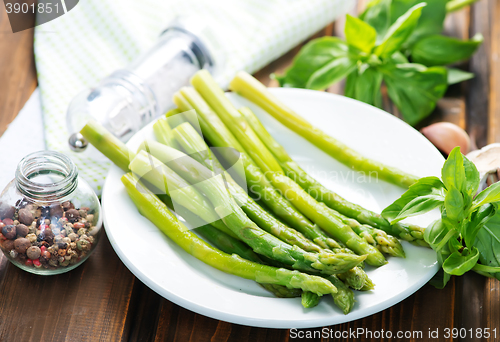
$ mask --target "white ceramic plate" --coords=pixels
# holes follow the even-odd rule
[[[351,313],[345,316],[334,304],[331,297],[327,296],[314,309],[304,309],[300,303],[300,298],[288,299],[275,298],[252,281],[229,275],[208,266],[185,252],[167,238],[151,223],[140,215],[127,195],[119,177],[124,173],[117,167],[113,166],[106,180],[102,197],[105,227],[113,248],[132,273],[153,290],[167,299],[185,308],[216,319],[252,326],[279,328],[301,328],[331,325],[354,320],[379,312],[405,299],[426,283],[439,270],[433,250],[416,247],[404,242],[407,259],[389,258],[389,264],[376,269],[367,267],[367,272],[376,285],[375,290],[367,292],[356,292],[355,296],[357,301]],[[323,92],[281,88],[271,90],[277,97],[315,125],[367,156],[419,176],[439,175],[444,160],[440,153],[418,132],[402,121],[385,112],[355,100]],[[300,165],[325,185],[348,199],[374,211],[379,212],[402,194],[405,190],[382,181],[370,180],[344,166],[296,134],[292,132],[254,105],[237,95],[229,93],[228,97],[238,107],[245,105],[253,109],[266,127]],[[131,139],[127,146],[135,149],[143,139],[153,137],[152,125],[148,125]],[[437,217],[435,212],[411,221],[425,226]]]

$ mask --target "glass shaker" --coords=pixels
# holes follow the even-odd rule
[[[208,28],[200,17],[184,17],[176,20],[161,34],[156,44],[125,69],[118,70],[102,80],[95,88],[85,90],[74,98],[67,109],[67,123],[69,134],[69,145],[72,150],[78,152],[84,151],[88,145],[79,132],[90,118],[94,118],[124,143],[134,134],[157,116],[164,114],[173,106],[172,99],[173,94],[183,86],[187,85],[191,76],[197,71],[203,68],[209,69],[213,74],[215,70],[214,48],[213,43],[205,38],[211,36]],[[221,57],[217,56],[218,63]]]

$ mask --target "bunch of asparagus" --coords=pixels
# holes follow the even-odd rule
[[[387,263],[383,253],[397,257],[404,257],[404,251],[396,236],[416,244],[424,244],[421,228],[399,224],[393,227],[379,215],[347,201],[322,185],[304,171],[271,136],[248,107],[236,110],[207,71],[200,71],[192,79],[192,87],[182,88],[173,98],[178,108],[166,114],[168,118],[160,118],[153,126],[157,141],[145,140],[137,151],[131,151],[96,122],[91,121],[80,131],[86,139],[127,173],[121,178],[128,193],[140,212],[187,252],[204,262],[225,272],[253,280],[279,297],[291,297],[302,296],[303,307],[315,307],[323,295],[332,295],[335,304],[347,315],[354,305],[354,290],[371,290],[374,285],[363,269],[365,262],[375,268]],[[249,75],[240,73],[232,83],[232,88],[257,103],[283,122],[293,122],[298,116],[269,94],[268,90]],[[395,180],[403,184],[410,183],[411,176],[369,160],[358,157],[355,164],[368,168],[375,166],[387,175],[386,179]],[[187,221],[196,220],[196,234],[186,228],[168,208],[174,210]],[[243,166],[232,175],[223,168],[222,162],[230,163],[235,160],[241,160]],[[200,127],[203,136],[212,147],[225,148],[220,162],[195,127]],[[233,177],[247,182],[250,192],[243,188]],[[319,131],[311,129],[318,141],[326,136]]]

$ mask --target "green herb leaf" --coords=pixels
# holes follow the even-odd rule
[[[364,70],[360,71],[356,70],[347,76],[345,90],[345,96],[353,98],[377,107],[381,108],[382,104],[381,86],[382,80],[382,74],[372,67],[365,65]]]
[[[448,72],[448,85],[450,85],[462,82],[471,79],[475,76],[473,73],[463,71],[459,69],[453,68],[447,68]]]
[[[473,199],[477,192],[479,187],[480,181],[480,175],[474,163],[473,163],[464,156],[463,157],[463,163],[464,167],[465,177],[464,187],[462,192],[464,196],[465,203],[465,207],[470,207]]]
[[[452,12],[457,11],[478,1],[479,0],[451,0],[447,3],[446,8],[447,12]]]
[[[400,198],[382,211],[382,216],[394,223],[408,217],[413,216],[427,212],[443,204],[445,197],[445,191],[443,183],[436,177],[425,177],[420,179],[407,190]]]
[[[395,52],[399,50],[403,44],[413,31],[416,26],[422,11],[422,9],[427,3],[420,3],[410,8],[405,14],[400,17],[390,26],[381,43],[375,48],[374,53],[383,58],[389,57]]]
[[[447,70],[443,67],[436,67],[426,68],[425,66],[417,64],[393,64],[389,63],[378,68],[382,71],[384,80],[387,85],[389,95],[392,100],[400,110],[404,118],[410,125],[414,125],[430,114],[435,107],[437,102],[444,94],[447,88]]]
[[[472,269],[479,259],[480,254],[477,248],[473,246],[472,248],[465,248],[462,253],[457,252],[453,252],[443,263],[443,270],[447,273],[451,275],[455,275],[459,276],[463,274]]]
[[[395,64],[405,64],[409,63],[409,62],[405,55],[399,51],[397,51],[390,57],[389,62]]]
[[[493,184],[484,190],[480,193],[478,195],[474,201],[473,204],[472,210],[481,206],[487,203],[489,203],[500,202],[500,182],[498,182]]]
[[[411,54],[413,62],[423,64],[428,66],[441,65],[446,65],[469,59],[481,44],[483,41],[483,37],[481,34],[477,34],[470,40],[460,40],[455,38],[438,35],[434,35],[426,37],[416,42],[411,50]]]
[[[451,221],[456,221],[460,222],[464,217],[464,201],[462,193],[456,188],[453,186],[449,188],[445,198],[444,205],[446,210],[447,216]]]
[[[450,280],[451,276],[450,274],[444,272],[442,268],[440,268],[438,272],[436,274],[428,283],[438,289],[443,289],[446,285],[449,280]]]
[[[354,52],[350,50],[347,43],[336,37],[323,37],[311,41],[303,47],[294,59],[293,65],[281,76],[275,76],[281,86],[286,87],[306,88],[314,74],[321,71],[316,77],[323,75],[327,71],[331,71],[328,74],[329,79],[323,79],[323,85],[325,88],[346,76],[355,68],[358,56]]]
[[[377,43],[380,43],[385,35],[391,23],[390,19],[391,4],[392,0],[375,0],[368,3],[366,10],[358,17],[367,23],[371,26],[374,27],[377,33]]]
[[[464,187],[465,179],[464,157],[460,151],[460,147],[455,147],[449,155],[442,169],[442,180],[446,188],[449,190],[453,187],[457,189],[461,192]]]
[[[374,28],[368,24],[357,18],[347,14],[346,16],[345,33],[347,43],[352,46],[366,53],[370,53],[375,45],[376,39],[377,34]]]
[[[485,266],[496,267],[500,267],[500,214],[498,211],[486,224],[483,228],[478,231],[475,242],[475,245],[478,249],[480,253],[479,259],[481,264]],[[489,275],[500,280],[500,273],[496,273]]]
[[[451,277],[448,273],[444,272],[442,268],[440,268],[440,269],[435,276],[431,279],[429,283],[433,286],[439,289],[443,289],[444,288]],[[448,258],[451,253],[448,251],[442,251],[437,253],[437,260],[440,266],[442,266],[445,260]]]
[[[424,239],[431,247],[432,248],[436,250],[436,248],[441,242],[447,234],[447,232],[450,230],[443,224],[442,220],[436,220],[424,230]]]
[[[490,204],[487,204],[480,207],[479,209],[472,213],[471,217],[470,222],[467,223],[466,228],[463,234],[465,242],[467,246],[472,246],[476,239],[477,234],[480,230],[491,218],[495,216],[497,210],[495,206]]]
[[[410,47],[417,41],[423,37],[434,34],[442,33],[444,20],[446,16],[446,5],[449,0],[432,0],[430,1],[426,1],[427,5],[422,11],[419,19],[417,25],[410,36],[404,44],[405,47]],[[395,22],[398,17],[402,15],[412,7],[421,2],[420,0],[392,0],[390,13],[391,17],[391,23]]]

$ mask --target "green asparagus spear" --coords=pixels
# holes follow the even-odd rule
[[[98,123],[91,119],[81,131],[82,135],[102,153],[123,170],[129,172],[129,158],[133,159],[136,154],[129,150],[127,146]],[[187,184],[172,172],[167,170],[168,177],[173,177],[179,182],[180,190],[175,190],[176,200],[183,202],[183,205],[187,205],[194,214],[199,215],[205,215],[202,218],[205,222],[210,223],[219,229],[232,236],[236,237],[223,223],[213,211],[210,204],[199,194],[194,194],[195,189],[182,188]],[[151,159],[144,162],[148,165],[140,171],[153,182],[150,182],[158,189],[162,189],[166,194],[168,190],[165,178],[152,177],[154,171],[151,165]],[[162,163],[156,162],[156,165],[163,165]],[[173,185],[177,182],[171,182]]]
[[[324,186],[312,177],[299,166],[289,155],[286,151],[269,133],[251,110],[247,107],[244,107],[239,110],[249,124],[261,140],[276,158],[287,175],[297,183],[312,196],[326,205],[342,214],[355,219],[361,223],[380,229],[390,234],[411,242],[415,240],[420,240],[425,243],[423,240],[423,228],[401,224],[397,224],[392,227],[390,223],[379,214],[366,209],[359,205],[350,202]]]
[[[214,176],[212,172],[192,158],[177,150],[155,142],[148,142],[150,152],[160,160],[165,162],[176,172],[186,179],[206,195],[214,206],[217,213],[231,231],[236,234],[238,238],[246,243],[257,253],[276,260],[299,270],[324,274],[342,273],[354,267],[366,258],[350,254],[312,253],[306,252],[299,248],[285,243],[261,229],[253,222],[245,214],[230,195],[220,175]],[[135,163],[136,157],[131,164]]]
[[[122,165],[128,164],[127,156],[134,156],[134,153],[131,151],[119,140],[97,123],[93,122],[88,124],[82,132],[87,139],[94,142],[96,148],[107,156],[111,161],[118,161]],[[170,196],[163,194],[162,197],[168,198],[169,203],[170,201]],[[124,166],[125,171],[128,171],[128,166]],[[348,273],[357,269],[356,267],[352,270],[348,271]]]
[[[279,217],[285,221],[289,226],[294,228],[319,245],[324,248],[335,248],[339,246],[333,239],[329,238],[322,232],[318,226],[313,224],[275,190],[261,171],[245,153],[240,153],[244,150],[234,137],[228,130],[218,117],[195,90],[191,88],[182,88],[181,91],[174,95],[174,102],[181,110],[186,111],[196,109],[200,126],[204,135],[214,147],[230,147],[227,153],[222,157],[237,160],[241,157],[244,167],[244,173],[239,175],[243,180],[246,177],[250,190],[256,193],[259,198]],[[229,156],[232,151],[235,155]]]
[[[298,288],[321,295],[337,293],[337,289],[329,281],[324,278],[286,269],[280,269],[260,264],[246,260],[234,254],[230,255],[220,251],[206,243],[189,230],[170,212],[165,204],[158,199],[155,195],[142,185],[134,175],[128,173],[121,178],[130,197],[140,212],[161,230],[165,234],[188,253],[209,265],[224,272],[263,283],[282,285],[293,288]]]
[[[166,118],[162,117],[157,120],[153,125],[153,129],[155,136],[159,142],[160,142],[166,145],[174,148],[178,148],[178,145],[173,136],[171,132],[172,130]],[[178,110],[173,113],[179,114]]]
[[[116,165],[125,171],[128,171],[129,160],[133,158],[134,154],[118,139],[97,122],[91,118],[80,132],[88,142],[89,142],[112,161]]]
[[[211,224],[223,232],[236,238],[237,236],[230,230],[229,230],[221,220],[210,202],[205,199],[198,191],[173,171],[157,159],[141,150],[130,163],[129,168],[137,175],[150,183],[162,192],[170,196],[176,204],[183,206],[195,215],[200,217],[205,222]]]
[[[330,213],[338,218],[345,224],[349,225],[356,234],[363,238],[366,242],[375,247],[380,251],[389,255],[397,257],[406,257],[402,246],[398,239],[379,229],[374,228],[368,225],[363,225],[354,219],[347,217],[328,207],[322,202],[323,207]]]
[[[346,284],[352,288],[356,290],[361,290],[366,291],[370,290],[374,288],[374,284],[364,271],[357,267],[352,269],[347,272],[341,274],[337,274],[338,278],[342,280]]]
[[[367,263],[374,266],[381,266],[387,262],[382,254],[354,233],[351,228],[329,214],[319,203],[302,189],[297,183],[285,176],[279,165],[242,116],[229,101],[207,70],[200,70],[192,77],[191,82],[217,114],[239,141],[244,142],[245,151],[254,150],[255,153],[259,152],[259,166],[266,171],[266,175],[274,187],[280,190],[289,201],[311,220],[316,223],[336,239],[341,241],[357,253],[367,255]],[[298,196],[288,197],[288,194],[300,194],[300,200]],[[266,168],[260,165],[267,164]],[[267,154],[262,152],[267,150]]]
[[[286,197],[302,212],[313,221],[315,222],[335,239],[344,243],[349,248],[355,252],[362,255],[367,255],[366,262],[373,266],[381,266],[387,263],[383,255],[374,247],[370,245],[363,239],[353,232],[351,228],[336,217],[327,209],[314,200],[312,197],[289,178],[284,175],[273,174],[273,184],[287,195]]]
[[[242,242],[209,225],[204,225],[197,228],[195,231],[201,235],[215,247],[228,254],[236,254],[245,259],[251,261],[262,264],[264,263],[252,249]],[[276,296],[276,297],[283,298],[292,298],[300,296],[302,292],[298,289],[288,288],[286,286],[273,284],[258,284]]]
[[[180,125],[173,130],[173,133],[176,139],[188,154],[196,160],[217,174],[224,172],[222,167],[215,156],[213,155],[208,147],[201,137],[188,122]],[[355,277],[347,275],[345,278],[348,282],[353,281],[353,283],[348,285],[360,289],[364,286],[365,282],[371,282],[363,270],[358,269],[348,271],[358,276]],[[351,251],[346,248],[333,248],[333,252],[352,253]],[[247,212],[250,218],[260,226],[262,227],[266,223],[256,220]],[[276,219],[272,216],[267,218],[271,224]],[[229,175],[225,177],[230,180],[230,184],[232,183]],[[346,300],[344,299],[340,299],[341,302]],[[166,131],[161,134],[167,134]],[[245,210],[245,206],[241,207]],[[259,209],[263,209],[260,205]],[[345,311],[345,307],[341,309]],[[358,265],[355,269],[359,267]]]
[[[282,171],[282,169],[264,145],[258,138],[250,126],[246,123],[245,119],[236,109],[225,95],[223,91],[212,78],[208,71],[199,71],[192,77],[191,82],[194,87],[219,117],[224,124],[234,135],[243,148],[243,149],[265,174],[268,172]]]
[[[367,158],[346,145],[330,136],[318,128],[313,126],[285,105],[269,92],[264,85],[247,73],[243,72],[239,72],[230,84],[230,89],[260,106],[275,118],[290,129],[299,134],[321,149],[349,167],[359,171],[368,173],[373,171],[377,172],[379,178],[400,186],[406,188],[415,183],[418,178],[412,175],[406,173],[398,169]]]
[[[309,252],[321,252],[322,248],[306,238],[294,229],[287,227],[259,206],[232,178],[222,167],[203,140],[192,126],[187,122],[180,125],[173,130],[173,135],[187,153],[194,159],[216,174],[224,174],[227,182],[229,191],[236,201],[242,208],[252,221],[254,221],[258,226],[282,240],[292,245],[295,245]]]
[[[353,291],[346,286],[337,276],[333,275],[326,278],[333,283],[337,288],[337,293],[334,295],[332,295],[335,304],[342,310],[344,314],[348,314],[352,309],[354,305],[354,295]]]
[[[86,137],[91,141],[104,153],[113,161],[122,166],[123,171],[128,171],[128,167],[124,167],[128,163],[127,158],[135,156],[125,145],[96,122],[89,122],[83,131]],[[231,254],[235,253],[244,258],[251,261],[259,262],[259,257],[250,248],[240,241],[209,225],[206,225],[196,228],[202,235],[225,252]],[[282,285],[264,284],[259,284],[278,297],[295,297],[300,296],[300,290],[292,288],[288,288]],[[164,194],[160,196],[163,202],[173,203],[168,195]],[[175,141],[170,141],[171,144],[175,144]]]
[[[302,294],[301,302],[304,308],[312,308],[318,305],[321,297],[316,294],[312,292],[307,291],[303,291]]]

